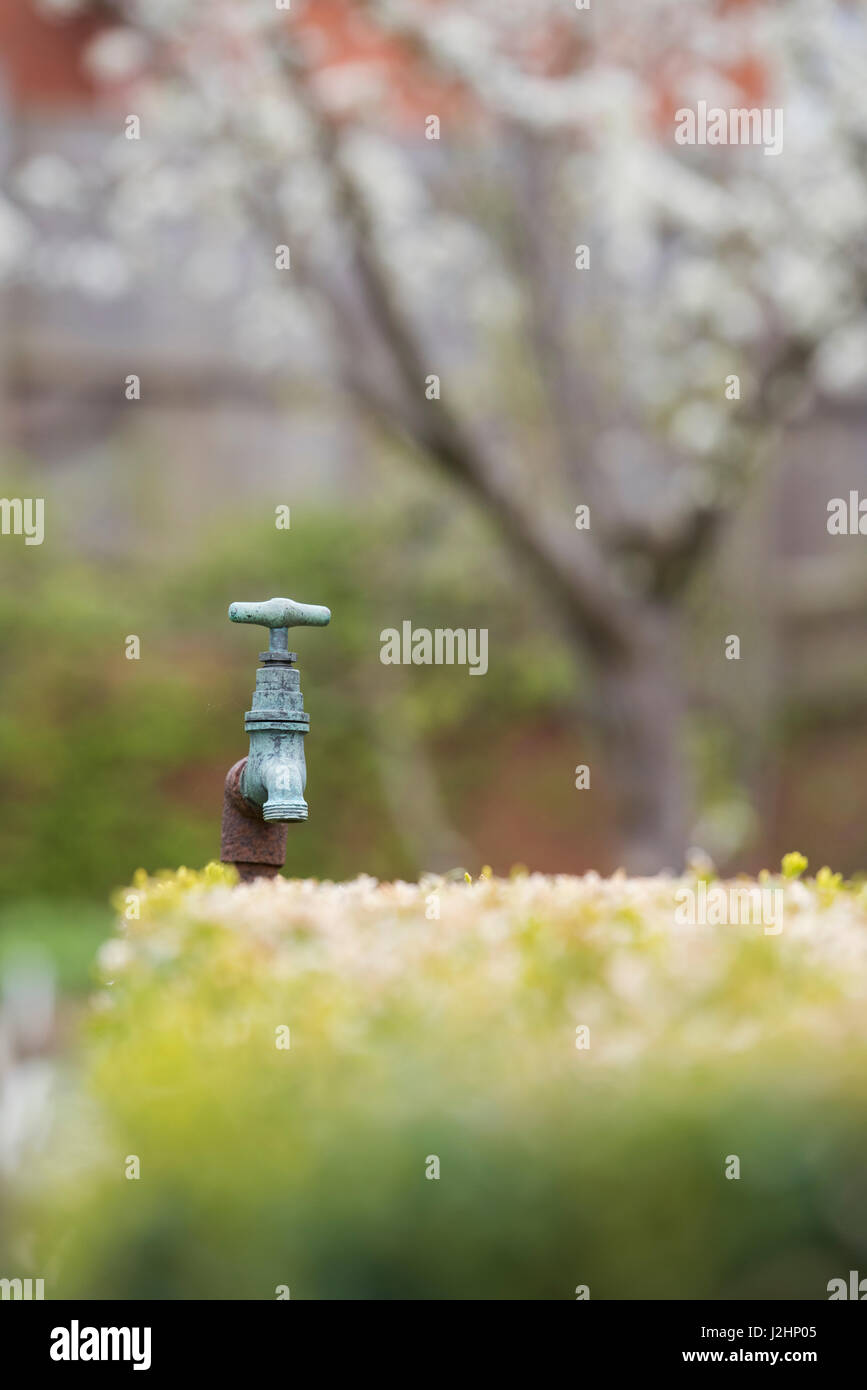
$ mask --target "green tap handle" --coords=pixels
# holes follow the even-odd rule
[[[326,607],[299,603],[290,599],[277,597],[261,603],[234,602],[229,606],[228,615],[232,622],[255,624],[274,629],[308,625],[323,626],[329,623],[331,616],[330,610]]]

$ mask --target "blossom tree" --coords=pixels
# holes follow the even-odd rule
[[[700,0],[608,0],[604,7],[545,0],[505,6],[500,0],[276,0],[119,0],[88,56],[110,99],[139,114],[143,137],[134,150],[118,136],[84,178],[101,204],[114,277],[166,273],[159,226],[193,227],[174,273],[243,299],[246,327],[270,328],[255,350],[267,364],[287,341],[317,344],[359,408],[411,444],[410,456],[441,470],[491,517],[593,671],[598,713],[617,787],[625,864],[638,871],[681,862],[692,825],[684,754],[684,594],[780,431],[817,393],[859,394],[867,381],[867,104],[864,6],[840,0]],[[679,142],[678,113],[701,102],[723,110],[782,112],[781,145]],[[20,170],[18,204],[38,202],[45,169]]]

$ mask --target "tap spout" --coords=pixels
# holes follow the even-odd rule
[[[308,816],[308,807],[304,797],[306,782],[306,763],[304,753],[303,734],[297,731],[282,733],[251,732],[250,753],[242,780],[242,791],[247,798],[261,807],[262,816],[265,822],[294,822],[306,820]]]

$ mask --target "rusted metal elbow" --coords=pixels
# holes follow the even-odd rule
[[[275,877],[285,863],[288,822],[264,821],[261,806],[243,796],[240,787],[242,774],[247,766],[247,756],[234,764],[227,774],[224,791],[220,857],[222,862],[234,864],[242,881],[249,881],[258,877]]]

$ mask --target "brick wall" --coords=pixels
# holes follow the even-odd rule
[[[92,84],[88,81],[81,62],[82,51],[102,23],[97,17],[50,18],[40,13],[31,0],[0,0],[0,64],[7,100],[17,107],[48,107],[62,105],[87,105],[94,95]]]

